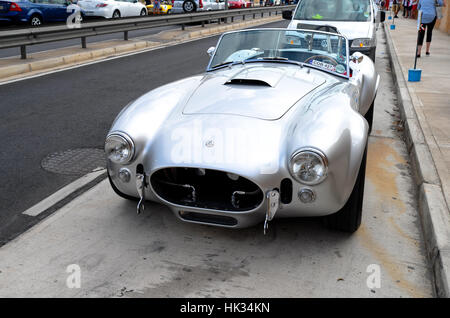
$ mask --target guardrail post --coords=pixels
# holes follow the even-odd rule
[[[185,24],[182,24],[181,27],[182,27],[182,31],[186,30],[185,29]]]
[[[269,18],[271,16],[271,12],[269,10]]]
[[[86,37],[81,37],[81,40],[82,48],[86,48]]]
[[[124,41],[128,41],[128,31],[124,31]]]
[[[218,23],[220,26],[221,22],[221,18],[218,18]]]
[[[255,19],[255,13],[253,13],[253,19]]]
[[[228,19],[226,16],[224,19],[224,23],[227,24],[228,23]]]
[[[21,55],[21,59],[25,59],[27,58],[26,51],[26,47],[27,46],[23,45],[21,46],[20,47]]]
[[[245,21],[245,13],[243,16],[243,20]]]
[[[231,17],[231,23],[235,22],[234,21],[234,17]]]
[[[203,20],[201,23],[202,28],[203,27],[205,27],[205,22]]]
[[[261,13],[261,18],[265,17],[264,16],[264,13],[262,11]]]

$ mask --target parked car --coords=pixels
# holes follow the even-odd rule
[[[149,15],[154,15],[152,14],[158,15],[171,14],[172,12],[172,2],[168,0],[166,0],[160,2],[160,6],[159,10],[154,9],[154,3],[146,5],[147,11]]]
[[[264,6],[268,6],[281,5],[281,0],[266,0],[265,4],[264,5]]]
[[[173,0],[173,6],[172,13],[191,13],[199,11],[203,11],[224,10],[225,8],[225,0]]]
[[[61,21],[66,21],[67,19],[77,7],[81,12],[80,8],[66,0],[20,0],[16,1],[8,0],[0,0],[0,22],[15,23],[26,23],[32,26],[41,26],[43,23]],[[74,9],[73,11],[67,9],[70,4]],[[80,15],[80,21],[82,18],[82,11]]]
[[[348,40],[340,34],[316,31],[276,29],[252,29],[224,33],[216,46],[207,50],[211,57],[205,73],[179,80],[150,91],[125,107],[114,121],[105,141],[108,175],[112,187],[117,194],[128,199],[138,199],[137,212],[143,212],[145,199],[167,205],[179,219],[189,222],[236,228],[249,226],[265,221],[264,230],[273,217],[325,216],[325,223],[331,228],[351,232],[356,231],[361,221],[368,137],[373,117],[374,101],[380,79],[371,60],[358,51],[349,57]]]
[[[384,22],[384,12],[380,12],[372,0],[300,0],[293,15],[290,11],[286,11],[282,14],[285,19],[292,20],[288,27],[295,29],[302,28],[306,25],[325,26],[333,26],[342,34],[346,36],[350,42],[350,53],[358,51],[368,55],[375,62],[376,43],[377,44],[376,32],[379,22]]]
[[[147,15],[147,11],[146,6],[137,0],[78,0],[78,5],[83,9],[86,16],[91,16],[109,18],[116,18]]]
[[[229,0],[228,3],[228,8],[231,9],[238,9],[247,8],[251,7],[251,2],[248,2],[244,0]]]

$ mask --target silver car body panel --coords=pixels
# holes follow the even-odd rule
[[[337,212],[347,201],[354,186],[368,138],[368,124],[363,115],[367,112],[375,97],[379,79],[372,61],[364,57],[360,63],[350,63],[353,73],[352,77],[344,78],[316,69],[287,63],[259,62],[233,65],[180,80],[155,89],[142,96],[123,109],[114,122],[109,133],[125,133],[135,142],[135,156],[129,164],[121,165],[108,161],[108,173],[114,186],[122,193],[137,198],[141,197],[136,188],[136,171],[141,164],[148,179],[157,171],[164,168],[180,167],[218,170],[244,177],[257,185],[264,194],[280,187],[280,181],[286,178],[292,180],[293,190],[292,201],[287,204],[280,203],[276,217],[324,216]],[[300,149],[305,147],[319,149],[326,157],[329,164],[327,178],[319,184],[310,186],[297,182],[290,174],[288,165],[292,155]],[[266,198],[256,208],[246,211],[229,211],[199,208],[172,203],[159,196],[149,181],[144,194],[146,199],[167,205],[180,220],[180,211],[185,211],[230,216],[237,220],[237,224],[229,227],[246,227],[264,221],[267,210]],[[231,79],[239,77],[246,73],[247,78],[263,80],[271,85],[242,85],[226,84]],[[302,203],[296,194],[305,189],[312,190],[316,199],[310,203]],[[123,183],[118,177],[118,170],[124,167],[131,171],[131,180]],[[229,132],[233,132],[235,139],[227,138]],[[233,149],[232,154],[228,150],[231,144]],[[206,223],[200,222],[181,219],[189,222]]]

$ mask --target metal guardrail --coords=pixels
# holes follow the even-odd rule
[[[254,20],[258,14],[263,18],[265,14],[269,16],[273,13],[277,14],[285,10],[292,10],[297,6],[293,5],[286,5],[284,6],[258,7],[218,11],[214,11],[153,17],[148,16],[111,21],[87,23],[82,23],[79,28],[69,28],[65,26],[30,28],[19,30],[0,32],[0,49],[16,47],[20,47],[21,55],[21,59],[26,59],[26,46],[51,42],[80,38],[81,42],[82,48],[86,48],[86,38],[92,36],[124,32],[124,40],[128,40],[128,32],[141,29],[151,28],[172,25],[180,25],[183,31],[186,24],[196,22],[201,22],[203,27],[206,21],[217,20],[219,24],[222,22],[227,23],[230,18],[232,23],[235,17],[243,16],[243,20],[248,16],[252,16]]]

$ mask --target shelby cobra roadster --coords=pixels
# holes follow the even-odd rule
[[[138,200],[137,213],[143,211],[145,200],[159,202],[169,207],[179,219],[189,222],[235,228],[251,226],[264,221],[264,234],[273,217],[322,216],[326,225],[332,229],[353,232],[360,226],[363,200],[368,136],[372,123],[374,104],[379,78],[371,59],[359,52],[349,56],[349,41],[337,32],[326,32],[297,29],[252,29],[223,33],[216,46],[206,51],[211,57],[205,73],[179,80],[150,91],[125,107],[114,121],[105,141],[108,177],[115,192],[124,198]]]

